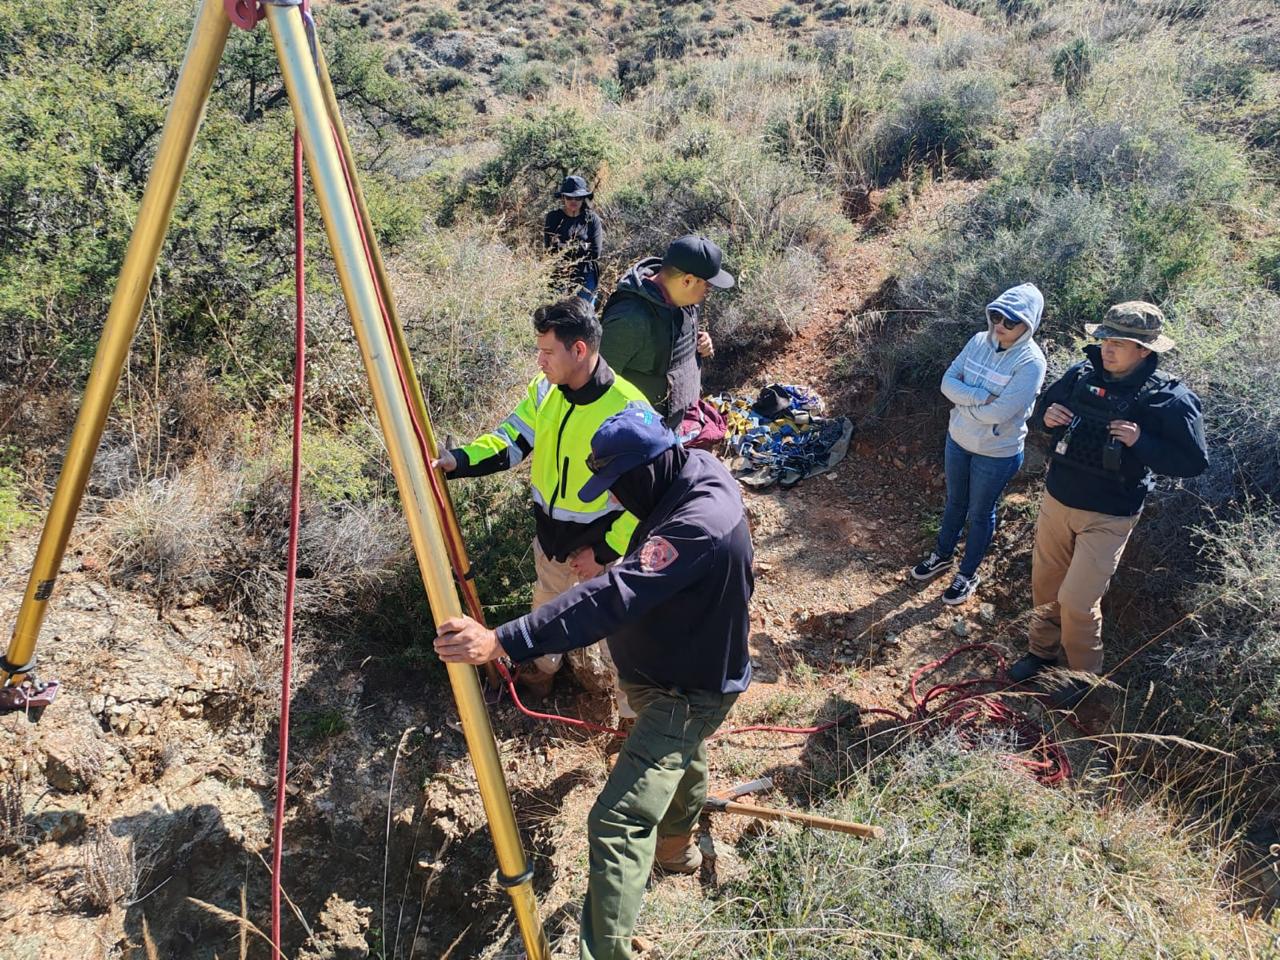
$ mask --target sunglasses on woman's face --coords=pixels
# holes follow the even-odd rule
[[[998,315],[996,319],[995,323],[1009,330],[1016,330],[1024,325],[1024,321],[1015,321],[1003,315]]]

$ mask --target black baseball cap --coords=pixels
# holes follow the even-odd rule
[[[696,235],[686,235],[672,242],[667,249],[662,260],[662,266],[669,266],[707,281],[710,285],[719,289],[727,289],[734,286],[735,281],[733,276],[721,268],[722,251],[715,243],[704,237]]]

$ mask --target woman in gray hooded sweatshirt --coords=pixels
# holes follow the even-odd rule
[[[968,535],[959,569],[943,596],[943,603],[958,604],[972,597],[980,581],[977,571],[994,534],[997,505],[1006,486],[1022,465],[1027,422],[1046,372],[1045,356],[1033,338],[1041,320],[1044,297],[1033,284],[1025,283],[1007,290],[986,307],[987,329],[974,335],[950,365],[942,379],[941,392],[953,403],[945,449],[946,502],[935,549],[910,572],[920,582],[931,579],[953,566],[956,545],[967,521]]]

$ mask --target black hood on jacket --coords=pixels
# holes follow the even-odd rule
[[[666,310],[675,311],[680,309],[667,302],[658,286],[652,281],[657,275],[662,265],[662,258],[650,257],[637,262],[619,279],[617,286],[619,291],[625,290],[651,302],[656,306]]]
[[[590,379],[581,387],[575,389],[562,384],[557,387],[569,402],[578,405],[587,405],[593,403],[605,394],[615,381],[615,375],[602,356],[598,357]]]

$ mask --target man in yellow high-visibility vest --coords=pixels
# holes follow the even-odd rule
[[[601,326],[591,307],[575,296],[538,309],[532,314],[541,373],[531,382],[520,404],[495,430],[462,447],[443,452],[437,463],[451,479],[484,475],[512,468],[530,456],[536,535],[533,546],[536,575],[533,602],[534,610],[582,580],[590,579],[623,554],[638,521],[605,492],[585,502],[579,493],[591,475],[586,463],[594,433],[607,418],[631,406],[649,407],[641,391],[614,374],[600,354]],[[522,683],[536,696],[547,696],[564,654],[552,653],[535,660],[534,669],[521,673]],[[616,683],[616,673],[604,644],[591,648],[611,677],[622,718],[635,717]],[[571,653],[576,667],[593,673],[590,651]]]

